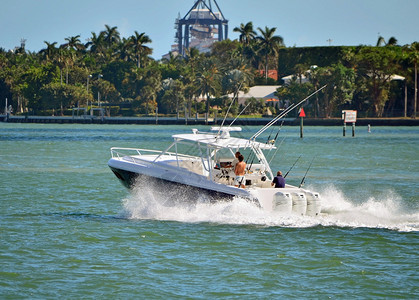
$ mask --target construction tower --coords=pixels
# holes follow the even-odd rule
[[[216,41],[221,41],[228,38],[228,20],[225,19],[216,1],[217,0],[197,0],[193,6],[183,18],[178,17],[175,23],[176,31],[176,39],[177,51],[180,55],[185,56],[185,51],[190,48],[196,48],[201,52],[210,52],[210,46]]]

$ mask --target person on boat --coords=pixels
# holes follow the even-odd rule
[[[236,164],[239,162],[238,157],[241,153],[238,151],[235,153],[235,157],[231,163],[230,167],[234,170],[232,171],[234,171]]]
[[[245,164],[243,155],[239,154],[238,157],[238,162],[235,166],[234,171],[236,176],[235,179],[235,183],[234,183],[236,187],[240,187],[245,188],[245,184],[244,186],[245,180],[245,176],[246,162]]]
[[[285,178],[282,177],[282,172],[278,170],[276,178],[275,176],[272,182],[271,181],[271,186],[274,186],[275,184],[275,188],[284,188],[285,186]]]
[[[225,168],[226,168],[230,169],[228,171],[232,177],[234,177],[232,173],[235,171],[235,167],[239,161],[238,158],[238,156],[241,154],[238,150],[235,154],[235,157],[232,162],[228,164]]]

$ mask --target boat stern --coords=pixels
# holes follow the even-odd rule
[[[321,210],[321,198],[319,193],[310,191],[295,187],[289,188],[271,188],[249,189],[250,194],[259,201],[261,208],[267,211],[276,212],[283,214],[294,215],[299,215],[316,216],[320,214]]]

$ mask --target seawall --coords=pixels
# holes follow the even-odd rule
[[[98,117],[82,116],[77,117],[27,116],[10,116],[0,115],[0,122],[19,123],[42,123],[65,124],[133,124],[186,125],[205,125],[205,119],[201,118],[197,119],[193,118],[186,120],[184,118],[168,117],[160,117],[156,119],[155,117]],[[356,126],[419,126],[419,119],[405,118],[361,118],[357,119]],[[304,118],[304,125],[311,126],[343,126],[343,121],[339,118],[320,119],[318,118]],[[273,118],[240,118],[235,121],[234,125],[265,125]],[[284,125],[300,126],[300,118],[284,118]],[[211,119],[207,124],[212,125],[221,124],[222,119],[214,120]],[[226,124],[230,124],[234,118],[226,118]]]

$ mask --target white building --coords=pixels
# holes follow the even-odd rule
[[[272,85],[268,86],[255,86],[251,87],[247,93],[240,91],[238,97],[238,101],[239,105],[244,105],[246,101],[247,100],[251,98],[259,99],[263,99],[267,102],[272,101],[279,102],[278,98],[274,94],[276,91],[280,86],[280,85]],[[228,97],[232,98],[234,95],[229,93]]]

